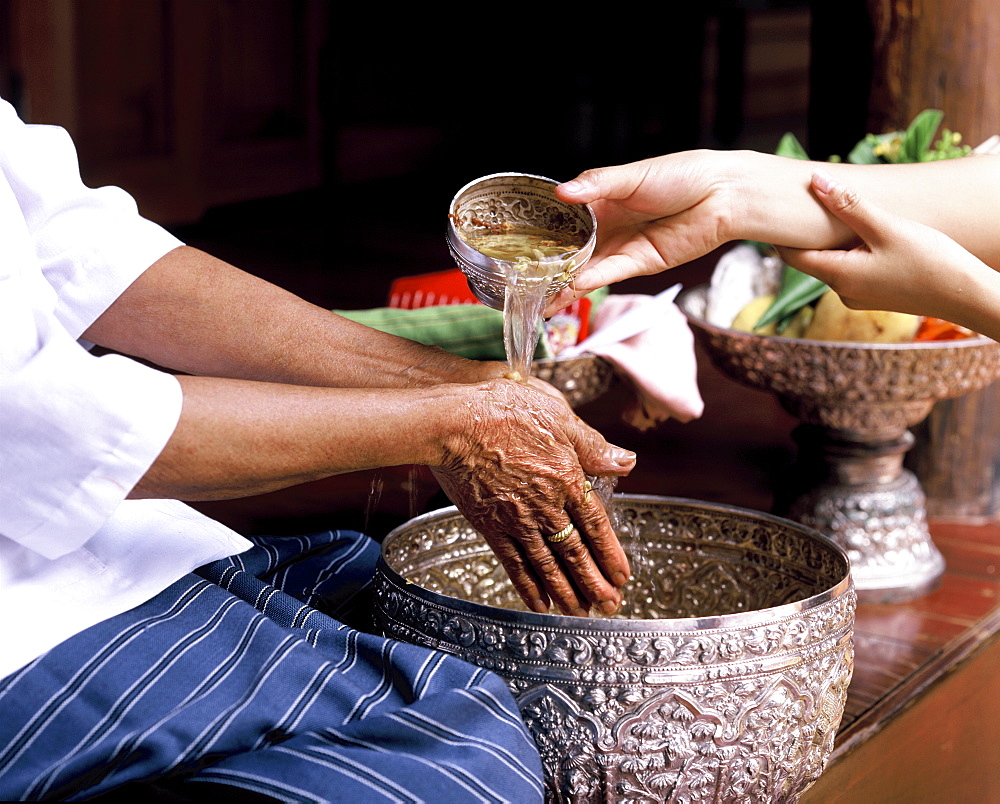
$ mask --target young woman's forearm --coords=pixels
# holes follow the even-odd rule
[[[938,316],[963,326],[1000,342],[1000,271],[994,270],[971,257],[956,267],[954,278],[942,294],[942,311]]]
[[[1000,240],[995,222],[1000,211],[1000,156],[974,156],[928,163],[895,165],[861,165],[809,162],[750,152],[718,153],[732,188],[733,208],[727,218],[731,239],[750,239],[798,248],[840,248],[852,239],[853,233],[817,202],[810,189],[811,176],[819,167],[877,205],[945,233],[996,270],[1000,268]]]

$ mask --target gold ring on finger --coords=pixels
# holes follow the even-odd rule
[[[555,533],[545,537],[548,542],[553,543],[558,543],[564,541],[574,530],[574,525],[570,522],[566,527]]]

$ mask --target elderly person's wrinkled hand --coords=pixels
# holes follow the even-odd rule
[[[597,494],[590,491],[587,476],[625,476],[634,466],[635,454],[608,444],[603,437],[576,417],[558,391],[539,381],[499,380],[472,386],[461,419],[464,425],[447,443],[445,460],[433,469],[444,491],[491,546],[524,601],[534,612],[548,612],[550,603],[566,614],[585,616],[593,605],[608,615],[618,610],[622,600],[620,588],[629,578],[629,564]]]

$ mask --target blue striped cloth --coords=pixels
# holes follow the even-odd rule
[[[365,633],[340,622],[370,611],[368,593],[379,545],[358,533],[333,531],[300,538],[257,538],[251,551],[204,567],[141,606],[80,633],[0,682],[0,799],[94,800],[364,802],[542,801],[541,761],[506,686],[497,676],[445,654]]]

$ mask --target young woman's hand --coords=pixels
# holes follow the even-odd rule
[[[823,170],[817,170],[811,179],[815,195],[828,210],[856,233],[860,242],[855,247],[844,250],[808,250],[785,248],[779,250],[785,262],[820,279],[836,291],[847,306],[857,309],[889,310],[942,318],[996,338],[1000,328],[1000,275],[953,240],[937,230],[879,207],[865,199]]]

